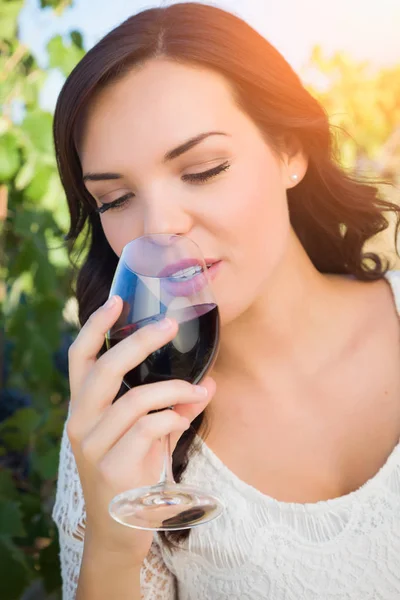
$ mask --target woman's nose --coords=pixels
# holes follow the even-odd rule
[[[193,225],[190,215],[177,205],[167,200],[161,202],[155,202],[146,205],[143,223],[144,235],[154,234],[174,234],[185,235],[190,231]]]

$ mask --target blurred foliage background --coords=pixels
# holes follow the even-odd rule
[[[39,95],[48,75],[46,69],[39,67],[29,48],[20,41],[18,34],[18,16],[24,4],[23,0],[0,0],[0,297],[1,311],[0,334],[0,599],[5,600],[55,600],[61,598],[57,531],[51,519],[57,472],[59,445],[68,402],[67,350],[77,331],[73,293],[73,278],[63,238],[68,227],[68,214],[63,192],[57,173],[52,142],[52,115],[40,108]],[[348,131],[338,133],[343,165],[358,172],[384,178],[395,185],[382,187],[382,193],[398,201],[400,178],[400,58],[398,66],[373,71],[369,64],[356,62],[341,52],[327,58],[320,47],[315,48],[303,72],[308,81],[315,80],[315,85],[307,85],[326,107],[333,123]],[[53,37],[47,45],[49,69],[58,69],[65,77],[84,54],[81,32],[71,30],[68,41],[60,36]],[[394,257],[393,230],[371,243],[376,249]],[[41,8],[51,8],[59,14],[73,1],[67,0],[41,0]]]

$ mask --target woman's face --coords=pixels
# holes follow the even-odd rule
[[[139,236],[150,233],[184,234],[196,242],[207,260],[220,261],[213,269],[213,287],[223,323],[230,322],[248,309],[256,299],[269,276],[283,258],[288,244],[290,227],[285,189],[295,185],[289,176],[297,172],[300,181],[307,167],[300,155],[276,157],[253,122],[236,104],[229,85],[223,77],[207,69],[183,65],[164,59],[157,59],[130,73],[125,78],[101,91],[91,105],[81,140],[80,155],[86,187],[102,209],[101,222],[110,246],[118,256],[126,243]],[[200,135],[199,141],[168,156],[171,151]]]

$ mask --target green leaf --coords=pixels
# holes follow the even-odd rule
[[[21,9],[24,3],[24,0],[10,0],[6,2],[0,2],[0,39],[5,40],[10,40],[16,37],[17,30],[18,24],[18,16]]]
[[[0,183],[11,179],[18,170],[20,166],[20,154],[17,141],[15,137],[12,133],[8,132],[0,137]]]
[[[33,240],[39,241],[38,238],[39,230],[41,233],[42,237],[40,241],[41,246],[46,247],[45,239],[43,233],[48,228],[57,230],[57,225],[51,213],[47,210],[38,209],[34,210],[27,202],[24,207],[17,207],[14,218],[13,227],[15,233],[23,237],[32,237]]]
[[[60,588],[62,584],[60,567],[59,562],[59,548],[58,537],[51,542],[51,544],[41,551],[39,559],[40,569],[44,579],[44,583],[47,593],[50,593]]]
[[[74,43],[67,46],[60,35],[57,35],[50,40],[47,45],[47,49],[49,56],[49,64],[51,68],[59,68],[65,76],[68,76],[72,70],[85,54],[84,50]],[[76,38],[76,34],[73,39]]]
[[[26,236],[30,237],[31,231],[31,225],[33,221],[38,215],[33,215],[32,211],[20,209],[16,212],[13,223],[13,229],[16,234],[26,238]]]
[[[0,499],[16,500],[18,497],[18,493],[14,483],[13,477],[11,471],[7,469],[0,469]]]
[[[35,477],[33,484],[42,490],[47,489],[46,497],[44,502],[38,507],[37,505],[35,514],[28,514],[24,512],[24,522],[27,529],[27,534],[24,539],[27,545],[34,546],[36,538],[48,538],[50,534],[50,529],[53,527],[51,519],[49,516],[53,503],[51,503],[51,507],[45,505],[50,505],[50,502],[48,497],[50,493],[54,496],[54,486],[52,481],[50,486],[45,482],[41,481],[39,477]]]
[[[8,129],[9,125],[7,119],[4,117],[0,116],[0,135],[4,135]]]
[[[71,31],[70,34],[71,40],[75,46],[76,46],[81,50],[83,50],[83,37],[81,33],[81,32],[74,30],[75,31]]]
[[[3,535],[14,537],[21,537],[26,534],[22,520],[22,514],[18,505],[11,501],[0,499],[0,530]]]
[[[26,271],[30,271],[32,267],[32,264],[35,258],[34,251],[34,245],[32,241],[28,238],[23,240],[20,246],[20,250],[15,257],[15,259],[10,265],[10,275],[17,275]]]
[[[35,471],[37,471],[42,478],[47,480],[54,479],[57,475],[59,459],[59,451],[58,447],[53,447],[43,454],[32,457]]]
[[[55,175],[55,168],[47,165],[41,165],[37,166],[36,170],[32,179],[26,191],[26,196],[30,199],[36,202],[41,202],[46,193],[48,189],[50,179]]]
[[[43,506],[42,499],[40,495],[36,489],[32,493],[26,492],[20,495],[19,502],[21,510],[24,516],[24,522],[27,529],[28,530],[27,537],[30,537],[32,533],[32,522],[38,520],[38,516],[43,512]]]
[[[22,167],[19,171],[17,176],[15,180],[15,186],[17,190],[21,190],[25,188],[31,181],[35,174],[35,165],[36,163],[32,156],[30,156],[30,161],[29,159],[24,163]]]
[[[48,258],[52,265],[58,269],[62,269],[65,273],[65,270],[70,268],[70,263],[66,246],[65,241],[64,243],[60,242],[60,239],[54,235],[52,231],[48,230],[46,233],[46,238],[48,250]]]
[[[10,417],[0,424],[0,433],[6,446],[13,450],[23,450],[28,445],[31,436],[39,425],[41,418],[40,414],[32,408],[24,408],[18,410]]]
[[[34,73],[30,73],[30,77],[21,82],[22,88],[21,94],[26,110],[30,110],[35,109],[39,101],[39,96],[41,89],[43,85],[46,80],[46,74],[42,72],[37,68]]]
[[[50,435],[55,439],[57,439],[57,448],[59,448],[61,438],[65,422],[66,414],[66,410],[64,406],[53,406],[48,412],[47,418],[45,422],[41,428],[41,433]]]
[[[28,356],[30,373],[31,373],[32,381],[36,381],[40,380],[50,382],[52,378],[52,374],[54,369],[52,354],[53,348],[49,339],[42,338],[38,334],[37,330],[32,338]]]
[[[23,122],[21,128],[29,137],[34,148],[40,152],[47,154],[53,154],[52,120],[51,114],[37,109],[27,112],[27,113]]]
[[[41,9],[42,8],[51,8],[56,9],[62,7],[67,4],[67,5],[71,5],[73,0],[69,0],[66,4],[65,0],[40,0]]]
[[[48,347],[52,350],[56,350],[58,347],[60,342],[61,326],[61,316],[62,304],[59,298],[49,293],[37,300],[34,306],[33,319],[35,323],[34,331],[35,335],[44,337],[48,343]],[[53,290],[53,294],[55,294],[56,290]]]
[[[34,278],[35,287],[39,293],[45,294],[54,292],[57,288],[56,274],[53,265],[49,262],[48,257],[46,244],[44,238],[37,236],[33,239],[35,250],[35,256],[37,264],[37,269]]]
[[[11,540],[4,536],[0,535],[0,598],[7,600],[20,600],[24,590],[29,583],[35,576],[33,572],[29,569],[27,562],[23,553]]]

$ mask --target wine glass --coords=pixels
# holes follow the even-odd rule
[[[210,286],[207,266],[199,248],[191,239],[181,235],[155,234],[134,239],[124,247],[114,277],[109,295],[119,295],[123,301],[122,314],[106,336],[107,348],[111,347],[143,326],[167,317],[175,319],[179,326],[178,333],[172,341],[153,353],[140,364],[125,374],[124,383],[130,388],[145,384],[176,379],[182,379],[194,384],[198,383],[212,366],[217,354],[219,342],[219,313]],[[224,505],[218,499],[204,490],[175,482],[173,477],[169,435],[164,438],[164,466],[159,482],[155,485],[127,491],[120,494],[111,501],[109,511],[112,517],[121,524],[138,529],[165,531],[191,528],[213,520],[221,514]]]

